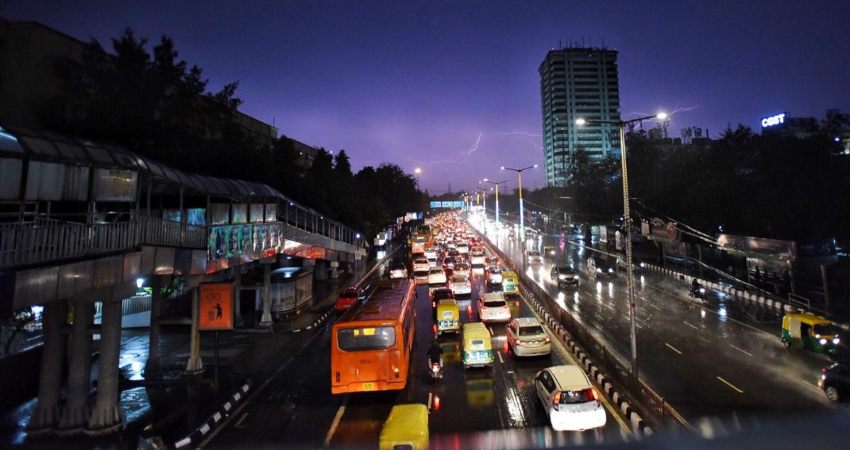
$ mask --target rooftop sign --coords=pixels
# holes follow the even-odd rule
[[[784,123],[784,121],[786,114],[784,113],[779,114],[767,117],[761,119],[761,124],[763,128],[773,127]]]

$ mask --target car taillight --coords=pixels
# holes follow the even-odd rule
[[[545,343],[550,343],[550,339],[547,335],[547,337],[545,337]]]
[[[562,391],[556,391],[553,396],[552,399],[552,405],[554,410],[558,412],[558,406],[560,402],[561,392]]]
[[[516,344],[521,345],[522,345],[522,340],[520,339],[516,339]]]
[[[597,403],[599,400],[599,396],[597,391],[595,390],[597,389],[591,389],[592,395],[595,401],[596,399]]]

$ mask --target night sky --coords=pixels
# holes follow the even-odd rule
[[[572,42],[618,49],[621,101],[624,119],[662,109],[675,112],[669,130],[674,138],[684,126],[707,127],[714,138],[729,124],[745,123],[758,131],[760,117],[786,111],[792,116],[822,116],[825,108],[836,107],[850,112],[850,40],[846,23],[850,17],[850,1],[676,1],[664,2],[604,1],[516,2],[210,1],[206,0],[134,1],[36,1],[6,0],[0,3],[0,17],[16,20],[35,20],[85,41],[93,37],[106,44],[128,26],[155,43],[163,33],[174,38],[181,58],[202,67],[213,91],[229,81],[240,81],[237,96],[244,100],[242,111],[269,123],[274,121],[281,133],[311,145],[349,152],[354,169],[387,161],[412,173],[417,166],[422,168],[421,185],[434,193],[471,188],[479,178],[508,178],[515,187],[514,174],[499,173],[499,165],[518,167],[543,162],[538,67],[548,50]],[[524,175],[524,185],[533,188],[545,185],[543,169]]]

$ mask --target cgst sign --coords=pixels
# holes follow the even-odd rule
[[[784,123],[784,121],[786,114],[784,113],[779,114],[767,117],[761,119],[761,124],[763,128],[773,127]]]

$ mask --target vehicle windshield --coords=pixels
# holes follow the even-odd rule
[[[507,304],[506,301],[502,300],[485,300],[483,303],[484,306],[490,308],[504,307],[508,305]]]
[[[559,404],[572,404],[589,402],[594,400],[593,392],[591,388],[584,389],[575,391],[562,391],[561,394]]]
[[[543,326],[535,325],[533,326],[524,326],[519,328],[518,333],[520,336],[533,335],[537,335],[544,334]]]
[[[452,278],[452,282],[459,283],[463,283],[468,281],[468,277],[466,275],[460,274],[458,275],[454,275]]]
[[[832,336],[836,335],[841,332],[841,328],[835,325],[831,324],[817,324],[819,325],[814,325],[813,330],[816,335],[827,336]]]
[[[573,272],[572,268],[566,267],[561,267],[557,269],[557,272],[560,274],[569,274],[573,273]]]
[[[337,339],[339,349],[345,351],[361,351],[386,349],[392,347],[395,343],[395,328],[388,326],[377,327],[343,328],[337,331]]]

